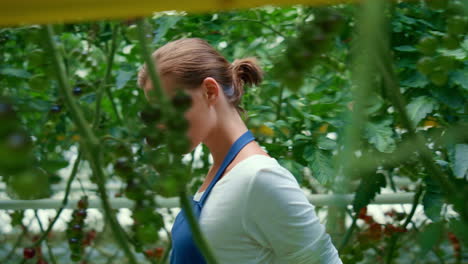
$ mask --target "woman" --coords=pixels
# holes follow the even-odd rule
[[[195,209],[201,228],[219,263],[253,264],[264,263],[325,263],[330,264],[341,263],[336,250],[324,228],[315,214],[313,205],[309,203],[293,175],[265,152],[255,141],[240,116],[243,109],[239,106],[244,90],[244,85],[255,85],[261,83],[262,73],[255,60],[251,58],[236,60],[231,64],[205,41],[197,38],[175,40],[156,50],[153,55],[163,89],[170,96],[174,94],[176,87],[182,87],[192,97],[192,106],[184,114],[189,123],[188,137],[191,142],[191,150],[201,143],[205,144],[211,152],[214,162],[198,192],[194,195]],[[194,243],[183,212],[178,214],[172,229],[173,248],[171,254],[171,263],[204,263],[203,256]],[[142,67],[138,77],[139,86],[147,92],[152,89],[146,67]]]

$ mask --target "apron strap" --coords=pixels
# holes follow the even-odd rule
[[[224,172],[228,166],[242,149],[243,147],[255,139],[253,135],[250,130],[248,130],[241,136],[236,140],[229,150],[214,178],[208,187],[199,201],[199,202],[202,207],[204,203],[212,189],[221,176]]]

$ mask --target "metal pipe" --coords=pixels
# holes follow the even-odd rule
[[[58,209],[61,204],[61,199],[57,198],[51,199],[27,200],[0,200],[0,210],[40,209]],[[306,195],[311,204],[315,206],[336,206],[349,205],[353,202],[354,194],[345,194],[341,195],[335,194],[312,194],[310,195]],[[411,204],[415,194],[412,192],[406,192],[402,193],[393,193],[377,195],[375,199],[371,204]],[[178,197],[165,198],[160,196],[156,196],[155,200],[159,207],[168,208],[180,207]],[[123,208],[131,208],[133,205],[133,201],[125,198],[113,198],[109,200],[111,205],[114,209]],[[89,208],[94,208],[101,209],[101,201],[97,198],[91,198],[89,201]],[[70,199],[66,208],[75,208],[78,201],[78,199]]]

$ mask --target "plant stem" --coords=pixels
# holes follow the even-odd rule
[[[167,230],[165,226],[163,226],[163,228],[165,231],[168,237],[168,244],[165,250],[163,257],[162,256],[160,264],[165,264],[169,255],[169,253],[172,248],[172,241],[170,232]]]
[[[140,43],[142,51],[142,55],[146,63],[146,65],[153,87],[152,89],[156,94],[159,105],[168,112],[172,111],[172,105],[168,103],[167,99],[162,89],[157,73],[157,69],[147,46],[145,20],[140,18],[137,23]],[[205,258],[208,263],[217,263],[211,249],[202,234],[200,227],[194,214],[192,206],[189,200],[184,186],[182,186],[179,193],[182,209],[185,211],[189,225],[191,230],[196,244],[200,249]]]
[[[414,197],[411,210],[402,226],[403,229],[407,229],[406,228],[411,221],[414,214],[419,203],[419,201],[423,191],[423,189],[422,185],[419,185],[416,193]],[[397,233],[392,235],[388,252],[386,260],[386,264],[390,264],[392,261],[394,255],[393,252],[395,251],[396,245],[397,242],[401,234]]]
[[[343,173],[336,184],[337,187],[335,191],[338,193],[348,192],[350,179],[356,178],[356,172],[353,168],[354,153],[360,146],[361,136],[367,117],[365,110],[365,103],[373,87],[373,76],[372,72],[378,58],[372,55],[377,54],[374,40],[377,38],[383,38],[385,33],[381,28],[383,21],[382,11],[384,8],[384,4],[382,0],[366,0],[363,4],[358,22],[358,33],[361,37],[354,50],[366,50],[366,54],[355,54],[356,58],[353,63],[356,68],[353,73],[353,77],[356,87],[353,93],[354,104],[352,108],[350,121],[345,128],[344,143],[344,149],[337,160],[338,164],[344,164],[342,168]],[[357,219],[359,213],[357,211],[354,215],[352,225],[348,228],[340,245],[339,250],[343,250],[348,243],[355,228]],[[360,175],[364,175],[360,170]]]
[[[106,192],[105,185],[105,177],[102,170],[100,166],[100,158],[99,153],[96,151],[90,153],[91,161],[91,165],[93,172],[95,176],[98,189],[102,202],[103,210],[104,208],[105,215],[108,219],[110,226],[117,241],[120,245],[129,260],[130,263],[135,264],[137,263],[135,257],[132,252],[129,246],[126,234],[118,222],[116,217],[110,204],[109,199]]]
[[[281,112],[283,99],[284,87],[284,85],[281,85],[278,95],[278,102],[276,112],[276,120],[280,120],[281,116]]]
[[[351,236],[353,232],[356,227],[356,223],[358,218],[358,213],[355,213],[353,217],[351,226],[347,229],[343,239],[338,249],[338,251],[342,251],[348,243],[350,240]]]
[[[106,220],[104,223],[103,230],[102,228],[101,232],[97,233],[96,237],[93,242],[92,246],[85,257],[83,259],[85,262],[89,260],[90,256],[98,249],[96,249],[102,241],[104,237],[104,233],[105,234],[108,227],[108,223]]]
[[[414,124],[409,119],[406,109],[406,104],[396,81],[392,66],[388,61],[386,64],[379,60],[378,67],[382,73],[389,98],[396,109],[400,113],[400,117],[403,125],[408,131],[409,135],[413,137],[417,152],[420,159],[428,172],[428,175],[434,179],[442,189],[445,195],[451,203],[455,205],[454,207],[460,214],[463,219],[468,223],[468,204],[463,202],[465,199],[463,192],[458,192],[456,186],[450,181],[439,167],[433,160],[431,151],[427,147],[423,138],[418,134],[416,132]],[[388,55],[388,44],[383,41],[380,45],[382,49],[381,52]]]
[[[276,106],[276,121],[280,120],[281,116],[281,107],[283,103],[283,97],[284,89],[284,85],[281,84],[280,91],[279,89],[278,96],[278,102]],[[275,141],[279,138],[277,137],[273,137],[273,144],[277,142]]]
[[[60,91],[64,97],[66,103],[69,108],[71,115],[83,139],[83,145],[84,149],[88,155],[93,174],[96,180],[105,215],[111,225],[115,238],[127,257],[130,263],[136,264],[136,260],[129,246],[124,233],[113,212],[109,202],[105,187],[105,178],[100,163],[100,147],[99,142],[85,119],[81,110],[74,100],[64,69],[63,62],[60,58],[54,38],[53,29],[51,25],[47,25],[44,29],[51,52],[58,76]]]
[[[72,94],[67,77],[63,63],[62,57],[61,57],[54,39],[54,35],[52,26],[48,25],[44,29],[47,39],[49,47],[53,56],[53,62],[56,68],[58,77],[59,85],[59,91],[61,92],[66,104],[68,107],[71,115],[83,140],[83,144],[87,146],[97,146],[99,142],[93,133],[83,114],[80,110],[78,105],[75,101]]]
[[[445,262],[443,257],[440,251],[441,251],[440,248],[432,248],[431,250],[437,258],[438,259],[440,264],[445,264]]]
[[[119,138],[114,137],[111,135],[107,134],[103,136],[102,135],[101,140],[105,141],[108,140],[110,140],[115,141],[120,143],[126,145],[129,143],[127,142],[126,141]]]
[[[15,254],[15,250],[18,248],[22,241],[25,235],[27,234],[29,226],[31,225],[32,221],[32,219],[31,218],[26,228],[24,225],[21,225],[22,229],[21,234],[19,235],[12,248],[9,252],[6,257],[2,259],[2,260],[0,263],[8,263],[8,260]]]
[[[171,105],[167,103],[167,99],[162,89],[157,70],[155,63],[152,57],[151,53],[148,48],[147,41],[146,19],[138,19],[137,22],[139,42],[140,42],[142,53],[143,58],[145,61],[149,76],[152,83],[152,91],[154,91],[157,97],[158,102],[163,109],[167,109],[171,108]],[[152,99],[154,98],[149,98]]]
[[[109,83],[111,78],[112,66],[114,62],[114,59],[117,47],[117,38],[120,33],[120,24],[116,24],[113,29],[112,37],[111,52],[108,58],[108,65],[112,65],[107,68],[106,76],[105,87],[104,86],[107,96],[108,96],[112,106],[114,112],[119,123],[122,124],[123,122],[118,111],[117,107],[112,94]]]
[[[357,27],[357,33],[360,37],[360,41],[355,44],[354,50],[366,50],[366,53],[355,54],[355,58],[353,62],[355,69],[352,74],[353,80],[355,87],[353,93],[353,97],[354,103],[352,108],[350,121],[345,128],[344,143],[344,149],[337,160],[337,164],[343,164],[343,176],[339,178],[337,185],[337,192],[347,192],[349,186],[348,182],[351,178],[355,178],[356,170],[353,170],[353,160],[355,160],[354,152],[360,147],[361,136],[367,117],[365,111],[365,104],[374,86],[373,83],[374,76],[372,73],[379,58],[375,56],[376,52],[375,41],[376,38],[384,38],[385,32],[381,27],[383,20],[382,11],[384,7],[383,1],[379,0],[366,0],[359,12],[360,12]]]
[[[218,263],[213,255],[212,250],[207,243],[207,242],[203,236],[198,222],[193,211],[192,205],[190,201],[187,196],[186,190],[182,190],[179,194],[182,209],[183,209],[187,218],[188,223],[192,232],[192,234],[196,244],[201,251],[204,256],[207,263],[212,264]]]
[[[108,259],[106,263],[108,264],[112,264],[114,260],[117,256],[118,255],[118,251],[116,251],[112,256],[108,257]]]
[[[99,125],[100,121],[101,109],[102,93],[103,95],[104,90],[109,91],[107,86],[110,80],[114,59],[117,43],[117,38],[118,34],[119,24],[114,24],[112,31],[111,47],[109,53],[107,57],[107,63],[105,76],[103,81],[97,91],[96,96],[96,103],[95,114],[93,124],[94,129]],[[115,108],[114,110],[117,117],[120,123],[120,118]],[[111,100],[112,102],[112,98],[108,98]]]
[[[68,198],[70,193],[71,187],[71,185],[76,176],[78,169],[79,164],[81,160],[81,152],[78,152],[77,158],[76,158],[66,186],[64,197],[62,201],[61,207],[58,210],[56,215],[49,225],[47,229],[43,232],[39,239],[34,243],[33,247],[40,245],[41,242],[46,238],[53,228],[54,225],[60,216],[63,210],[66,206],[68,202]]]
[[[111,105],[115,114],[117,120],[121,125],[123,124],[123,120],[119,113],[118,109],[111,91],[110,86],[106,86],[105,89],[107,96],[108,96],[111,103]]]
[[[48,240],[45,240],[45,242],[48,252],[50,259],[52,262],[52,263],[56,264],[57,263],[54,255],[53,254],[52,250],[49,243],[48,244]],[[37,210],[34,210],[35,217],[38,223],[39,227],[42,233],[43,231],[44,233],[44,229],[41,221],[38,215]]]

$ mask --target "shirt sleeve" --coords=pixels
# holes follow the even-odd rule
[[[342,264],[337,251],[315,213],[314,206],[310,203],[294,177],[288,170],[282,167],[260,169],[252,178],[247,190],[247,197],[243,222],[244,227],[248,235],[264,247],[271,249],[278,258],[280,263],[309,264],[313,263]]]

